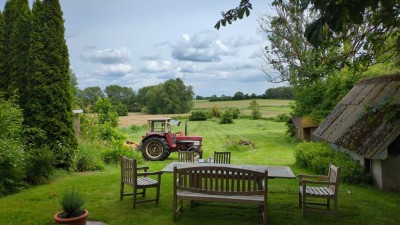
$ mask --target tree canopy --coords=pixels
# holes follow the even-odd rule
[[[140,105],[144,106],[145,111],[152,114],[187,113],[193,106],[193,98],[194,94],[192,86],[186,86],[180,78],[174,79],[176,80],[171,79],[161,84],[152,86],[144,87],[138,90],[137,100]]]
[[[340,69],[346,66],[351,68],[355,73],[366,70],[369,66],[389,60],[394,56],[398,57],[400,53],[400,15],[400,2],[397,0],[350,0],[346,1],[328,0],[274,0],[272,4],[281,4],[289,2],[294,5],[305,15],[311,13],[315,13],[315,18],[306,25],[303,33],[309,43],[316,48],[328,50],[333,46],[339,46],[345,50],[337,59],[342,62],[339,67],[332,67],[336,69]],[[234,20],[243,18],[240,13],[244,11],[247,13],[252,7],[250,1],[246,0],[241,0],[238,7],[227,12],[231,13],[222,13],[223,18],[217,24],[214,28],[219,29],[221,25],[225,26],[227,21],[229,25]]]

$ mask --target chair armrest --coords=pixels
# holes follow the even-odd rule
[[[151,175],[158,175],[158,180],[160,180],[161,176],[163,173],[162,171],[158,171],[156,172],[149,172],[137,173],[138,176],[143,176],[145,177]]]
[[[147,166],[143,166],[141,167],[137,167],[137,170],[144,170],[145,172],[150,168]]]
[[[301,180],[300,183],[302,186],[306,186],[306,184],[313,184],[328,185],[335,185],[338,183],[336,182],[327,181],[323,181],[307,180]]]

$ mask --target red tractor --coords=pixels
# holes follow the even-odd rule
[[[145,136],[142,136],[140,147],[143,157],[148,160],[155,161],[165,160],[169,156],[171,152],[180,151],[194,151],[197,156],[202,159],[202,136],[187,136],[187,121],[185,124],[185,133],[182,132],[172,133],[170,124],[180,126],[180,120],[173,120],[170,118],[159,118],[157,119],[148,119],[148,130]]]

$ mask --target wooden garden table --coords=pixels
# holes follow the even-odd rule
[[[226,164],[204,163],[199,163],[177,162],[172,162],[164,168],[162,170],[163,172],[167,172],[172,173],[175,166],[179,169],[181,168],[196,167],[208,166],[237,168],[240,168],[255,171],[263,172],[268,169],[268,178],[286,178],[295,179],[296,177],[290,168],[291,167],[285,166],[273,166],[257,165],[253,165],[231,164]]]

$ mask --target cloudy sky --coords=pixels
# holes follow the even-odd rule
[[[238,90],[248,94],[263,94],[267,88],[279,86],[267,82],[265,74],[261,71],[262,59],[260,59],[261,49],[268,44],[264,34],[259,33],[257,19],[259,15],[267,13],[269,0],[252,0],[253,8],[250,17],[218,30],[213,29],[214,24],[221,18],[220,13],[237,6],[240,0],[105,0],[60,0],[65,22],[67,44],[69,49],[71,68],[78,78],[79,88],[83,89],[90,86],[100,86],[103,90],[107,85],[116,84],[122,86],[132,87],[136,91],[142,87],[161,83],[169,79],[181,78],[186,85],[192,85],[196,95],[206,96],[217,95],[234,95]],[[1,10],[6,0],[0,0]]]

